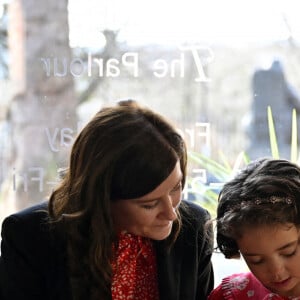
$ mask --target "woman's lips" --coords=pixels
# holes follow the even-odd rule
[[[160,225],[157,225],[157,227],[168,227],[173,224],[171,223],[173,222],[168,222],[168,223]]]

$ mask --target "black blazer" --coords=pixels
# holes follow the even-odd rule
[[[47,221],[47,202],[26,209],[10,216],[5,219],[2,225],[2,235],[0,265],[0,300],[72,300],[66,265],[65,243],[54,230],[50,230]],[[178,238],[168,254],[161,242],[155,242],[157,254],[157,259],[160,300],[205,300],[213,287],[213,272],[211,262],[212,244],[204,236],[206,232],[204,225],[209,216],[207,212],[197,205],[186,201],[187,211],[182,213],[183,226]]]

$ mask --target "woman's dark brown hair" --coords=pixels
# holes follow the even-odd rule
[[[299,227],[300,223],[300,170],[299,166],[287,160],[279,159],[263,158],[252,162],[247,166],[233,179],[225,184],[219,195],[219,200],[217,212],[217,243],[220,250],[226,258],[239,257],[240,253],[236,240],[243,234],[243,230],[249,228],[257,226],[266,225],[275,226],[279,224],[285,224],[289,223]]]
[[[111,299],[111,272],[112,246],[115,241],[116,234],[112,223],[111,210],[111,203],[120,199],[128,199],[140,197],[150,192],[169,176],[179,159],[183,175],[182,187],[185,181],[187,156],[185,143],[173,126],[160,115],[147,108],[139,106],[134,100],[120,101],[116,106],[104,108],[97,113],[94,117],[83,129],[75,141],[71,153],[69,166],[60,186],[51,195],[49,205],[50,220],[66,237],[68,245],[68,259],[71,287],[74,299]],[[174,242],[180,229],[180,216],[178,212],[178,219],[174,224],[172,232],[168,239],[169,246]]]

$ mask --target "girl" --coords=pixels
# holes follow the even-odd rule
[[[208,300],[233,299],[250,299],[254,300],[271,299],[300,299],[300,244],[299,240],[300,226],[300,167],[286,160],[276,160],[264,158],[251,163],[232,180],[225,184],[220,194],[217,212],[217,245],[226,258],[234,258],[242,255],[251,272],[232,275],[223,279],[221,284],[210,294]]]

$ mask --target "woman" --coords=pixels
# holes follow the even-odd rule
[[[200,207],[181,200],[181,192],[185,182],[186,172],[186,147],[182,138],[170,124],[160,115],[129,100],[120,102],[117,106],[101,109],[79,134],[72,148],[69,165],[61,184],[52,194],[48,204],[41,204],[9,217],[4,221],[2,229],[2,255],[0,263],[0,288],[3,299],[104,299],[149,299],[153,300],[160,299],[205,299],[213,286],[213,275],[211,263],[212,243],[211,232],[204,225],[209,218],[208,213]]]

